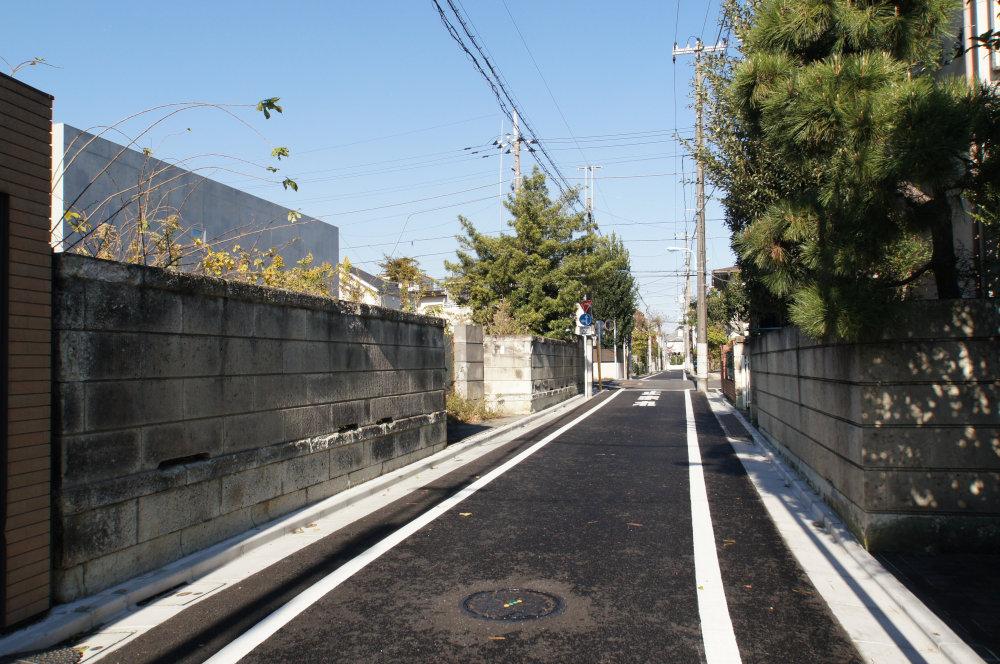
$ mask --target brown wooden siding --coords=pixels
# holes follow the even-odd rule
[[[3,503],[2,622],[5,627],[24,621],[50,608],[51,450],[51,251],[49,242],[52,97],[0,74],[0,192],[7,200],[7,218],[3,226],[6,276],[6,334],[4,396]]]

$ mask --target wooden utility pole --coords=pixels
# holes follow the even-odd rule
[[[703,149],[703,118],[702,57],[703,53],[725,52],[727,45],[725,40],[714,46],[708,47],[698,38],[693,46],[687,46],[680,48],[675,44],[673,50],[674,61],[678,55],[693,54],[695,58],[696,159],[696,177],[697,215],[696,220],[697,254],[697,360],[696,374],[698,391],[707,392],[708,382],[707,308],[705,215]]]

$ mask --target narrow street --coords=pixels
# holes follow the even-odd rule
[[[704,396],[691,390],[677,372],[666,372],[599,396],[554,421],[327,537],[234,586],[217,592],[102,658],[105,662],[392,662],[396,661],[667,662],[861,662],[853,645],[783,543]]]

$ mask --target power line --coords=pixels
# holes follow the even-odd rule
[[[575,140],[583,141],[606,140],[614,140],[618,138],[621,140],[628,140],[645,136],[662,135],[672,135],[678,133],[678,129],[656,129],[654,130],[640,130],[629,132],[621,132],[605,134],[597,134],[574,137],[562,137],[548,136],[544,139],[549,143],[557,141],[567,142]],[[685,132],[694,131],[695,126],[683,127]]]
[[[456,207],[467,204],[479,202],[487,200],[495,200],[495,196],[490,196],[467,200],[419,211],[419,213],[436,211]],[[352,227],[361,224],[369,224],[374,221],[378,221],[397,218],[406,216],[406,213],[373,219],[367,219],[352,223],[339,225],[338,228]]]
[[[493,117],[493,114],[488,114],[449,123],[439,124],[427,127],[391,134],[340,144],[299,151],[298,154],[307,154],[327,150],[353,146],[363,144],[420,133],[436,129],[450,127],[471,122],[489,117]]]
[[[506,85],[502,76],[478,42],[470,29],[467,21],[452,0],[445,0],[472,46],[479,55],[479,59],[470,49],[438,0],[432,0],[442,22],[449,34],[473,63],[479,73],[489,85],[503,113],[513,122],[513,110],[517,112],[526,133],[531,139],[528,143],[528,149],[542,170],[564,195],[572,188],[554,160],[543,145],[523,110],[517,103]],[[542,154],[548,164],[539,159],[536,149]],[[575,196],[574,203],[579,203],[579,196]],[[489,69],[490,75],[485,70]]]
[[[437,199],[468,192],[480,190],[495,186],[495,182],[489,184],[453,192],[417,199],[367,208],[341,212],[328,213],[320,215],[315,215],[316,218],[321,219],[336,216],[341,216],[401,206],[424,201]]]
[[[305,203],[326,202],[359,198],[378,193],[392,193],[430,186],[477,179],[492,178],[492,173],[479,173],[468,175],[425,181],[409,184],[347,193],[296,199],[296,203]]]
[[[577,140],[558,102],[542,72],[535,58],[513,16],[506,1],[507,0],[501,0],[507,14],[510,19],[538,74],[543,83],[567,130],[580,153],[586,163],[590,161]]]

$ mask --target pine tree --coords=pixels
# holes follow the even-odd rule
[[[501,303],[522,329],[541,336],[566,339],[573,335],[575,303],[587,292],[607,303],[608,312],[594,311],[598,317],[618,316],[623,305],[630,314],[634,306],[634,283],[629,275],[628,255],[621,243],[599,235],[583,213],[571,211],[572,192],[556,200],[549,198],[544,176],[536,169],[530,177],[525,178],[518,194],[507,198],[505,205],[512,215],[508,225],[512,232],[496,237],[479,232],[470,220],[459,217],[465,234],[458,237],[460,245],[456,261],[445,263],[451,274],[446,284],[454,300],[471,308],[473,321],[482,325],[490,325]],[[624,273],[627,282],[617,278]]]
[[[716,66],[713,139],[715,150],[709,170],[729,192],[725,202],[744,276],[752,296],[756,287],[786,305],[791,321],[811,335],[856,338],[885,322],[888,305],[907,295],[907,287],[925,273],[932,273],[939,298],[961,297],[959,261],[952,240],[952,220],[959,212],[963,193],[991,206],[987,191],[996,147],[996,104],[992,92],[935,76],[941,61],[945,30],[961,3],[954,0],[914,0],[904,3],[872,0],[763,0],[744,6],[729,3],[745,60]]]

